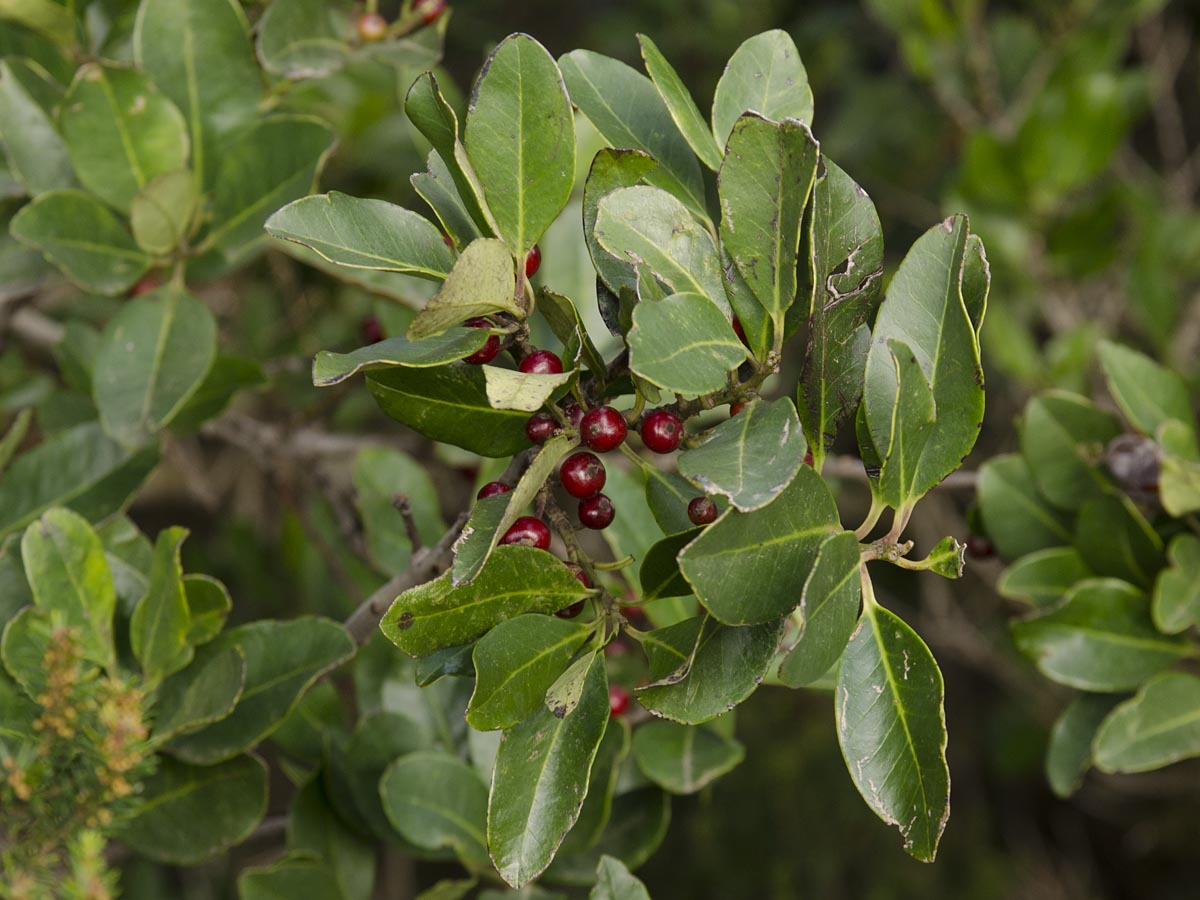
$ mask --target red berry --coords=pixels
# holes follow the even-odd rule
[[[984,535],[973,534],[968,537],[966,544],[966,551],[972,558],[979,559],[984,559],[989,558],[994,555],[995,550],[992,541]]]
[[[140,296],[155,290],[159,287],[160,283],[158,279],[153,275],[147,275],[140,278],[130,291],[128,296],[135,297]]]
[[[578,616],[582,611],[586,603],[586,599],[582,599],[566,607],[555,612],[554,615],[563,619],[572,619]]]
[[[500,340],[498,335],[490,335],[484,345],[474,353],[464,358],[465,362],[475,365],[482,365],[490,362],[496,357],[500,350]],[[471,318],[464,323],[464,327],[479,328],[492,328],[494,324],[484,318]]]
[[[518,544],[536,547],[546,551],[550,547],[551,535],[548,526],[538,518],[526,516],[517,519],[500,540],[500,544]]]
[[[811,447],[806,450],[806,453],[804,459],[804,463],[810,467],[814,466],[814,460],[813,453]]]
[[[747,338],[739,318],[735,314],[732,319],[732,327],[736,335],[743,344],[748,344]]]
[[[477,499],[483,499],[508,493],[512,490],[511,486],[501,481],[492,481],[482,486],[477,494]]]
[[[524,373],[531,374],[559,374],[563,372],[563,366],[560,358],[552,352],[544,350],[536,350],[520,361],[519,370]]]
[[[691,522],[698,526],[707,525],[715,521],[718,515],[718,510],[714,501],[707,497],[697,497],[690,501],[688,508],[688,515]]]
[[[587,451],[581,451],[573,454],[564,461],[560,469],[560,479],[567,493],[578,499],[586,499],[600,493],[606,482],[606,471],[604,465],[596,455]]]
[[[657,453],[669,453],[677,449],[683,437],[683,422],[675,413],[664,409],[657,409],[644,416],[641,427],[641,437],[646,447]]]
[[[585,414],[581,406],[573,400],[569,399],[563,403],[563,410],[572,426],[578,430],[580,427]]]
[[[628,707],[630,700],[630,696],[627,690],[620,685],[613,684],[609,686],[610,711],[611,717],[618,717],[622,715]]]
[[[645,613],[641,606],[630,605],[628,606],[623,606],[621,611],[625,618],[629,620],[639,620],[645,618]],[[627,596],[632,597],[632,595]]]
[[[583,416],[579,427],[584,444],[598,452],[604,453],[613,450],[623,442],[627,434],[627,425],[621,413],[609,406],[602,406],[591,410]]]
[[[566,566],[574,575],[577,580],[587,588],[590,589],[594,586],[584,569],[575,563],[567,562]]]
[[[446,4],[445,0],[416,0],[413,9],[416,14],[427,24],[431,24],[437,20],[442,15],[446,8]]]
[[[535,444],[543,444],[559,431],[559,424],[549,413],[539,412],[530,417],[525,426],[526,433],[531,442]]]
[[[527,278],[531,278],[536,273],[540,267],[541,261],[541,253],[539,247],[535,244],[531,249],[526,260],[525,269]]]
[[[734,416],[741,412],[748,404],[746,401],[738,401],[730,404],[730,417]]]
[[[384,340],[384,335],[380,321],[375,315],[367,315],[361,320],[359,329],[361,338],[365,344],[374,344]]]
[[[606,657],[615,658],[624,656],[628,654],[628,649],[624,643],[614,640],[605,646],[603,651]]]
[[[578,510],[579,519],[585,527],[596,530],[603,530],[611,524],[615,516],[615,508],[610,498],[601,493],[581,501]]]
[[[388,24],[385,18],[377,12],[369,12],[361,15],[357,21],[357,28],[359,36],[364,42],[376,42],[382,40],[387,36]]]

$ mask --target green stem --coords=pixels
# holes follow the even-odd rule
[[[878,604],[874,593],[873,586],[867,567],[864,562],[860,567],[860,579],[862,595],[864,615],[873,614],[873,610]]]
[[[871,506],[864,521],[855,531],[856,538],[861,541],[867,537],[877,524],[886,506],[880,497],[872,493],[872,501]]]

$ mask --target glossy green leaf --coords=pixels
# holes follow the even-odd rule
[[[476,675],[476,682],[466,716],[468,724],[477,730],[486,731],[511,728],[541,706],[549,688],[563,672],[591,632],[590,624],[562,620],[551,615],[518,615],[501,623],[486,634],[475,646],[473,657]]]
[[[1107,443],[1123,431],[1114,416],[1098,408],[1084,397],[1060,391],[1048,391],[1032,399],[1026,407],[1020,435],[1022,452],[1038,490],[1052,506],[1066,510],[1078,510],[1087,500],[1099,498],[1106,493],[1109,482],[1099,467]]]
[[[806,71],[794,42],[788,34],[780,30],[771,30],[759,34],[743,42],[731,57],[717,86],[712,111],[712,128],[718,146],[725,147],[737,120],[748,110],[768,119],[780,121],[786,118],[797,119],[811,126],[813,113],[813,98]]]
[[[824,539],[801,595],[800,610],[803,616],[803,628],[796,643],[780,665],[778,678],[786,686],[796,688],[808,685],[820,679],[840,658],[858,622],[861,597],[861,548],[853,532],[843,531]]]
[[[341,383],[361,371],[373,371],[390,367],[423,368],[442,366],[470,355],[480,349],[489,336],[485,329],[465,328],[452,328],[444,333],[424,340],[411,340],[398,335],[344,354],[320,350],[313,360],[312,378],[314,386],[327,387]]]
[[[555,335],[566,348],[568,358],[576,355],[574,348],[578,348],[578,358],[603,387],[607,374],[607,368],[604,358],[592,341],[576,304],[570,298],[543,287],[538,293],[538,309]]]
[[[232,607],[232,600],[226,588],[219,580],[205,574],[187,574],[183,579],[188,608],[189,629],[187,635],[188,642],[194,646],[206,643],[216,637],[223,627]]]
[[[49,191],[72,187],[75,183],[74,172],[65,142],[55,128],[50,110],[39,102],[38,98],[52,82],[49,75],[33,61],[16,58],[7,58],[0,62],[0,138],[13,174],[32,197]]]
[[[464,862],[477,867],[486,865],[488,860],[486,837],[488,798],[488,787],[473,767],[446,753],[419,752],[402,756],[389,766],[380,783],[380,791],[388,818],[403,836],[419,847],[430,850],[452,847]]]
[[[722,167],[722,148],[714,140],[708,125],[687,88],[678,74],[648,35],[637,34],[644,64],[648,73],[679,131],[701,162],[714,172]]]
[[[1162,424],[1172,419],[1191,425],[1195,421],[1191,399],[1186,385],[1180,377],[1143,354],[1110,341],[1101,341],[1098,346],[1099,355],[1109,390],[1127,420],[1142,434],[1154,435]]]
[[[648,177],[658,166],[657,162],[645,153],[637,150],[606,147],[596,153],[584,184],[583,207],[584,236],[593,265],[600,280],[611,292],[618,293],[623,289],[636,290],[636,269],[633,263],[625,259],[619,259],[602,249],[595,233],[600,204],[604,197],[617,189],[648,183]]]
[[[1017,647],[1032,659],[1043,673],[1052,680],[1078,689],[1099,692],[1114,692],[1132,689],[1190,653],[1188,646],[1180,640],[1164,636],[1154,628],[1150,618],[1149,604],[1144,594],[1133,586],[1114,579],[1090,579],[1079,583],[1060,606],[1045,614],[1013,623],[1012,632]]]
[[[215,319],[203,302],[185,291],[169,285],[155,292],[127,301],[106,328],[97,354],[93,379],[93,393],[103,427],[118,442],[131,446],[142,444],[171,421],[204,381],[216,355],[217,327]]]
[[[130,201],[130,224],[136,243],[147,253],[154,256],[166,256],[178,247],[187,233],[199,201],[193,176],[185,169],[162,174],[150,180]]]
[[[567,667],[554,681],[546,691],[544,697],[544,705],[557,718],[561,719],[570,716],[578,706],[585,688],[592,665],[599,651],[597,647],[590,647]]]
[[[219,720],[230,714],[241,696],[245,684],[246,664],[245,656],[237,646],[231,646],[214,653],[203,653],[185,668],[165,680],[159,688],[155,706],[160,712],[154,724],[153,739],[155,743],[162,743],[174,737],[194,731]]]
[[[445,279],[453,267],[454,257],[436,226],[418,214],[381,200],[356,198],[336,191],[299,199],[278,210],[267,219],[264,228],[272,236],[307,246],[329,261],[346,267],[399,272],[436,280]]]
[[[503,239],[521,260],[563,209],[570,197],[575,175],[575,133],[573,113],[562,76],[552,56],[534,39],[518,32],[503,40],[490,54],[476,82],[464,125],[463,143]]]
[[[243,755],[213,766],[193,766],[160,756],[158,768],[145,783],[132,818],[118,829],[119,839],[136,852],[157,861],[178,865],[194,865],[218,854],[245,839],[262,819],[267,807],[267,767],[258,757]]]
[[[527,373],[497,366],[483,365],[482,369],[485,380],[485,388],[489,404],[492,408],[502,410],[514,410],[526,413],[537,412],[557,393],[577,375],[574,371],[552,374]]]
[[[350,24],[346,4],[329,2],[325,0],[272,0],[258,21],[256,49],[258,58],[268,72],[291,79],[317,78],[331,74],[343,66],[349,54],[345,34]]]
[[[1166,633],[1173,634],[1181,632],[1191,626],[1200,626],[1200,540],[1189,534],[1180,534],[1173,539],[1168,549],[1169,568],[1160,571],[1155,582],[1152,604],[1153,619],[1157,628]]]
[[[631,874],[623,862],[611,856],[603,855],[597,868],[597,881],[589,896],[589,900],[650,900],[650,896],[643,883]]]
[[[634,373],[662,389],[692,396],[719,391],[728,384],[729,377],[746,358],[745,350],[723,313],[704,295],[696,293],[676,293],[660,301],[640,303],[633,312],[633,326],[628,335],[630,367]]]
[[[315,617],[304,617],[286,622],[264,620],[241,626],[225,632],[208,645],[207,652],[214,654],[227,647],[236,646],[244,653],[247,665],[244,692],[231,715],[201,730],[174,740],[168,749],[172,754],[188,762],[208,765],[229,758],[257,744],[279,724],[311,685],[325,673],[351,657],[356,649],[353,640],[338,623]]]
[[[315,853],[333,874],[340,892],[340,900],[368,900],[375,880],[375,847],[371,842],[360,836],[340,819],[328,797],[322,779],[314,778],[300,789],[293,800],[289,815],[287,838],[289,851]]]
[[[86,63],[78,71],[63,101],[60,123],[76,174],[84,187],[120,211],[128,213],[132,199],[157,176],[182,169],[187,162],[189,142],[186,123],[176,106],[158,91],[152,81],[142,72],[113,65]]]
[[[957,541],[953,536],[947,536],[938,542],[924,559],[916,562],[927,570],[948,579],[957,579],[963,576],[965,564],[966,545]]]
[[[633,741],[633,754],[639,768],[646,777],[669,792],[677,794],[691,794],[700,790],[741,763],[745,755],[745,749],[738,741],[723,736],[708,728],[682,725],[666,721],[654,721],[637,728]]]
[[[181,669],[191,661],[193,650],[187,639],[190,626],[190,616],[183,578],[180,550],[187,533],[186,528],[172,527],[160,532],[156,541],[147,592],[135,608],[130,625],[130,640],[133,652],[148,682],[153,684]]]
[[[432,581],[405,591],[395,600],[380,625],[385,636],[410,656],[421,657],[443,648],[467,643],[505,620],[526,612],[553,613],[584,597],[587,590],[566,567],[545,551],[519,544],[496,547],[475,581],[455,588],[449,572]]]
[[[789,486],[768,505],[751,513],[729,510],[680,554],[680,567],[702,603],[721,621],[732,625],[768,622],[786,614],[799,603],[803,586],[816,559],[819,548],[826,537],[840,530],[840,519],[828,487],[813,470],[802,466]],[[743,585],[754,583],[754,592],[745,592]]]
[[[1114,709],[1100,727],[1093,745],[1096,766],[1106,772],[1141,772],[1157,769],[1183,759],[1200,756],[1200,678],[1184,672],[1168,672],[1158,676],[1145,684],[1134,697]]]
[[[1161,538],[1134,503],[1126,497],[1106,496],[1086,502],[1081,508],[1077,521],[1074,542],[1085,564],[1099,575],[1121,579],[1149,589],[1163,562],[1163,546]]]
[[[440,512],[440,498],[436,487],[423,466],[405,454],[385,447],[370,447],[361,450],[355,459],[353,474],[357,506],[360,512],[369,554],[378,567],[387,574],[396,575],[406,570],[410,564],[413,550],[407,527],[394,501],[401,497],[406,500],[421,539],[427,547],[436,544],[446,527]]]
[[[436,151],[431,151],[427,159],[427,172],[410,175],[410,182],[414,190],[430,206],[443,230],[460,247],[464,247],[482,236],[480,229],[472,217],[455,184],[453,175]]]
[[[592,764],[610,717],[604,655],[594,655],[578,707],[572,714],[560,719],[543,706],[505,734],[497,756],[488,805],[487,834],[490,854],[497,871],[508,884],[518,889],[540,874],[550,863],[564,837],[575,822],[587,792]]]
[[[694,499],[704,494],[679,475],[656,466],[647,466],[643,468],[646,479],[646,500],[650,510],[663,532],[669,535],[687,531],[694,527],[687,514],[688,504]]]
[[[90,194],[74,190],[57,190],[41,194],[19,211],[10,223],[10,232],[20,242],[38,250],[70,279],[84,289],[107,295],[120,294],[133,285],[150,267],[151,259],[139,248],[121,221],[105,206]]]
[[[1045,608],[1053,605],[1067,594],[1077,582],[1096,575],[1087,566],[1077,550],[1072,547],[1055,547],[1033,552],[1021,558],[1005,569],[997,583],[997,591],[1005,597],[1030,603],[1036,607]]]
[[[693,590],[683,576],[678,563],[678,553],[703,532],[701,528],[691,528],[684,532],[669,535],[651,546],[644,556],[639,573],[642,590],[642,601],[646,603],[665,597],[690,596]]]
[[[1098,728],[1118,700],[1114,696],[1105,694],[1080,694],[1066,707],[1055,722],[1051,732],[1045,763],[1047,780],[1057,797],[1069,798],[1081,786],[1084,776],[1093,763],[1092,743]]]
[[[506,313],[521,319],[526,314],[514,299],[515,283],[513,256],[503,242],[495,239],[479,238],[464,249],[440,290],[418,314],[409,327],[407,334],[412,341],[437,336],[468,319],[499,313]]]
[[[900,828],[906,852],[922,861],[932,862],[949,814],[949,774],[945,755],[946,741],[943,680],[935,660],[920,637],[891,612],[868,601],[858,628],[842,656],[835,697],[839,742],[852,779],[869,807],[884,821]]]
[[[901,341],[890,339],[884,344],[874,344],[868,355],[869,368],[875,355],[889,359],[892,369],[890,376],[868,377],[863,393],[863,405],[874,445],[881,452],[881,466],[876,489],[879,496],[890,506],[898,510],[909,508],[922,495],[918,481],[923,450],[934,432],[937,416],[932,390],[914,353]],[[875,372],[882,372],[878,363]]]
[[[623,717],[610,718],[592,765],[586,798],[575,823],[564,839],[559,849],[559,856],[585,852],[595,845],[604,831],[610,819],[623,764],[631,749],[631,728]]]
[[[786,488],[804,462],[806,443],[794,406],[788,398],[770,402],[755,402],[713,429],[704,444],[679,455],[679,472],[704,492],[728,497],[735,508],[744,512],[756,510],[768,504]]]
[[[1073,529],[1066,516],[1052,506],[1039,492],[1029,463],[1019,454],[1002,454],[991,459],[981,467],[977,487],[978,503],[987,536],[991,539],[999,555],[1007,559],[1016,559],[1030,553],[1072,543]]]

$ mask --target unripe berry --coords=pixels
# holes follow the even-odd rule
[[[424,23],[431,24],[441,17],[446,8],[446,4],[445,0],[416,0],[413,9],[415,13],[419,16]]]
[[[688,515],[690,520],[694,525],[701,526],[711,524],[718,517],[718,510],[714,501],[707,497],[697,497],[690,501],[688,508]]]
[[[360,39],[365,42],[378,42],[386,37],[388,29],[388,24],[385,18],[377,12],[369,12],[361,15],[358,19],[356,25]]]
[[[579,505],[578,512],[580,521],[585,527],[596,530],[603,530],[611,524],[615,516],[615,508],[610,498],[601,493],[584,500]]]
[[[599,458],[591,452],[581,451],[573,454],[564,461],[560,469],[560,479],[566,492],[577,499],[584,499],[595,496],[602,490],[606,482],[606,470]]]
[[[611,717],[619,717],[625,712],[629,705],[630,700],[630,696],[628,692],[623,686],[614,684],[609,686],[610,713]]]
[[[683,436],[683,421],[674,413],[665,409],[659,409],[651,412],[642,419],[641,436],[646,447],[657,453],[668,453],[677,450]]]
[[[583,417],[579,426],[582,439],[585,445],[598,452],[604,453],[613,450],[625,440],[628,430],[624,417],[616,410],[609,406],[602,406],[591,410]]]
[[[541,253],[539,247],[535,244],[529,252],[526,259],[525,270],[527,278],[531,278],[536,273],[540,267],[541,261]]]
[[[526,433],[531,442],[535,444],[543,444],[559,431],[559,424],[549,413],[539,412],[530,417],[525,426]]]
[[[500,544],[518,544],[535,547],[544,550],[548,550],[551,542],[551,534],[547,525],[539,519],[533,517],[525,516],[517,519],[500,540]]]
[[[476,495],[478,499],[483,499],[508,493],[512,490],[511,486],[501,481],[492,481],[482,486]]]
[[[364,316],[360,323],[360,336],[364,343],[368,345],[377,343],[385,339],[384,333],[379,319],[373,315]]]
[[[474,353],[464,358],[465,362],[475,365],[482,365],[490,362],[496,357],[500,350],[500,340],[498,335],[490,335],[484,345]],[[464,323],[464,327],[479,328],[492,328],[492,323],[485,318],[471,318]]]
[[[544,350],[536,350],[520,361],[519,370],[524,373],[531,374],[559,374],[563,372],[563,366],[560,358],[552,352]]]

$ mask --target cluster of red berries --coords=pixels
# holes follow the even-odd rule
[[[542,374],[557,374],[563,371],[561,360],[553,354],[545,351],[538,351],[521,361],[520,371]],[[492,334],[481,348],[474,353],[464,358],[465,362],[474,365],[483,365],[492,362],[501,350],[500,336]],[[531,277],[540,267],[541,255],[538,245],[534,245],[526,259],[525,268],[527,277]],[[470,319],[463,323],[464,327],[493,329],[494,325],[488,318],[478,317]]]

